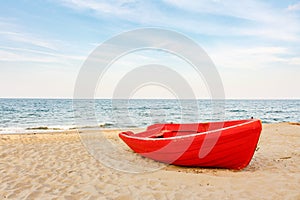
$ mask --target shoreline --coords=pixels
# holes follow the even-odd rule
[[[34,128],[24,129],[25,132],[9,132],[5,133],[2,128],[1,130],[0,128],[0,136],[3,135],[27,135],[46,134],[50,134],[69,133],[78,132],[79,130],[82,131],[93,131],[91,132],[98,131],[115,131],[122,130],[120,131],[127,130],[132,130],[136,131],[145,130],[147,127],[142,128],[140,127],[125,128],[127,127],[120,128],[117,128],[113,127],[109,128],[99,127],[100,128],[94,127],[82,127],[84,128],[79,127],[81,128],[76,128],[62,129],[56,128],[52,129],[52,128],[45,129],[41,128],[42,129]],[[300,126],[300,122],[279,122],[275,123],[262,123],[263,125],[267,125],[286,124],[291,125]]]
[[[172,165],[168,165],[152,172],[140,173],[136,174],[121,172],[106,166],[92,157],[81,142],[79,134],[76,130],[69,132],[33,134],[0,134],[0,180],[0,198],[7,199],[51,199],[55,198],[76,199],[138,199],[142,197],[146,199],[237,199],[300,199],[299,185],[300,181],[300,124],[280,123],[273,124],[263,124],[263,130],[258,145],[258,149],[249,165],[244,170],[238,171],[225,169],[209,168],[181,167]],[[118,130],[105,130],[104,135],[120,148],[125,149],[130,157],[134,155],[118,137]],[[113,158],[119,161],[124,159],[123,155],[112,153]],[[135,155],[134,160],[138,163],[142,158]],[[124,164],[122,161],[117,164]]]

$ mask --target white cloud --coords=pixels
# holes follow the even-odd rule
[[[31,36],[27,34],[10,31],[0,31],[0,35],[8,40],[13,41],[19,43],[23,43],[36,46],[38,47],[42,47],[47,49],[56,51],[58,49],[56,45],[52,42],[45,40],[39,38],[35,36]]]
[[[81,56],[73,55],[65,53],[64,51],[69,45],[65,42],[53,39],[49,39],[24,31],[22,26],[18,25],[18,20],[13,19],[8,19],[0,18],[0,40],[1,44],[0,49],[0,61],[11,62],[11,63],[22,62],[41,63],[54,64],[58,64],[68,66],[74,66],[75,63],[79,63],[84,61],[85,57]]]
[[[200,13],[207,13],[211,14],[229,16],[246,19],[251,20],[267,20],[271,18],[266,11],[268,10],[263,10],[266,12],[262,12],[264,5],[256,1],[250,0],[243,1],[242,3],[238,3],[235,1],[230,0],[222,1],[211,1],[201,0],[197,1],[185,0],[165,0],[165,2],[171,5],[178,7],[178,8],[187,10]]]
[[[22,62],[41,63],[54,64],[58,64],[66,66],[74,66],[77,62],[77,66],[78,64],[84,61],[85,57],[82,56],[68,55],[60,53],[50,53],[48,52],[29,49],[22,48],[18,48],[6,47],[0,46],[0,61],[11,62]]]
[[[208,1],[166,0],[162,2],[144,1],[128,1],[124,0],[116,1],[76,0],[62,0],[63,5],[79,10],[92,10],[97,15],[106,15],[110,17],[114,16],[126,20],[148,26],[156,26],[171,27],[181,31],[181,30],[189,32],[211,35],[224,36],[248,36],[261,37],[267,39],[271,39],[287,41],[299,41],[300,23],[296,16],[289,15],[283,10],[261,1],[253,0],[245,0],[240,4],[233,0],[221,1]],[[224,23],[217,20],[211,20],[212,16],[223,16],[231,17],[248,21],[248,25],[241,24],[237,26],[229,22]],[[164,3],[177,8],[167,12],[162,8]],[[181,12],[177,11],[188,11],[188,18]],[[211,16],[204,16],[198,14],[207,14]]]
[[[294,57],[290,59],[289,58],[288,62],[290,65],[294,65],[300,67],[300,57]]]
[[[1,45],[0,47],[5,47],[3,46],[10,47],[12,51],[14,47],[16,50],[20,50],[29,51],[41,54],[49,54],[53,53],[57,57],[61,52],[61,58],[64,54],[63,51],[71,51],[76,50],[77,52],[87,54],[86,50],[81,50],[84,48],[78,48],[78,46],[67,42],[63,40],[61,40],[47,36],[34,32],[28,32],[26,27],[20,24],[19,20],[7,18],[0,18],[0,41]],[[87,49],[90,50],[90,48]]]
[[[90,1],[74,0],[65,0],[62,2],[66,5],[68,5],[74,8],[81,9],[87,9],[99,11],[107,13],[114,13],[119,12],[119,10],[116,5],[115,7],[110,4],[103,2]]]
[[[292,5],[289,5],[287,9],[287,10],[292,11],[296,11],[300,10],[300,2],[296,3]]]
[[[217,66],[224,69],[229,68],[241,68],[256,69],[260,69],[268,67],[273,67],[279,63],[286,67],[297,64],[297,59],[293,58],[288,49],[283,47],[273,46],[242,47],[238,46],[224,46],[222,47],[216,47],[207,51],[209,55]]]
[[[235,0],[219,1],[206,1],[202,0],[198,1],[172,0],[166,0],[164,1],[178,8],[197,13],[206,13],[221,16],[228,16],[236,18],[244,19],[252,21],[255,25],[249,25],[246,27],[242,26],[232,30],[232,34],[235,35],[237,34],[241,36],[257,36],[267,38],[292,41],[290,40],[299,40],[300,27],[300,23],[298,19],[293,16],[286,14],[285,11],[275,7],[267,4],[261,1],[249,0],[245,0],[238,4]],[[226,26],[230,27],[230,24],[226,24]],[[215,26],[219,26],[219,24],[215,24]]]
[[[79,10],[90,10],[94,11],[98,13],[103,13],[117,15],[117,16],[124,15],[132,15],[132,11],[136,11],[139,7],[135,5],[139,2],[132,0],[117,0],[107,1],[87,0],[62,0],[63,5]]]
[[[107,1],[91,0],[58,0],[62,5],[79,11],[81,12],[85,12],[89,15],[93,15],[97,17],[107,17],[107,20],[111,20],[115,17],[119,18],[127,22],[132,22],[137,23],[148,26],[164,26],[170,23],[171,25],[176,27],[176,23],[171,22],[173,21],[172,17],[168,16],[168,12],[162,12],[159,6],[153,1],[129,0],[111,0]],[[174,20],[175,22],[178,18]]]

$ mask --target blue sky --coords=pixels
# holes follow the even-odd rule
[[[72,98],[76,78],[81,66],[86,58],[98,45],[115,35],[133,29],[147,27],[158,27],[174,30],[186,35],[203,47],[215,64],[223,81],[226,98],[300,98],[300,1],[289,0],[283,1],[270,1],[247,0],[237,1],[229,0],[193,1],[175,0],[153,1],[123,0],[110,1],[82,0],[31,0],[16,1],[0,1],[0,97],[29,97]],[[174,58],[168,64],[167,61],[173,56],[159,55],[155,53],[143,52],[119,61],[119,65],[139,65],[141,60],[150,63],[156,55],[156,62],[160,61],[168,65],[182,64],[182,73],[186,72],[182,63]],[[109,97],[114,88],[112,80],[117,80],[121,76],[114,76],[117,72],[117,68],[111,73],[114,78],[106,80],[106,91],[96,97]],[[199,98],[206,98],[208,94],[199,94]],[[144,97],[145,92],[140,91],[138,97]],[[148,88],[150,93],[159,88]],[[160,90],[159,97],[164,97],[164,92]],[[193,88],[197,85],[195,81]]]

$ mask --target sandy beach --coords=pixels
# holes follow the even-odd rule
[[[134,174],[122,172],[106,167],[91,156],[81,142],[79,135],[76,130],[67,132],[18,135],[14,134],[8,135],[0,135],[0,199],[134,199],[300,199],[300,126],[296,123],[280,123],[276,124],[264,124],[257,150],[249,166],[240,171],[221,169],[187,168],[175,166],[167,166],[159,170],[152,172]],[[108,130],[105,134],[118,145],[131,153],[127,146],[118,138],[118,131]],[[117,160],[119,155],[114,155]]]

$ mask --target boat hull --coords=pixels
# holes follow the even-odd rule
[[[132,132],[123,132],[118,135],[132,150],[141,155],[148,158],[165,163],[183,166],[210,167],[214,167],[234,169],[242,169],[248,165],[252,158],[256,148],[262,128],[260,120],[250,119],[252,120],[241,120],[220,122],[185,124],[157,124],[149,126],[146,131],[134,135]]]

